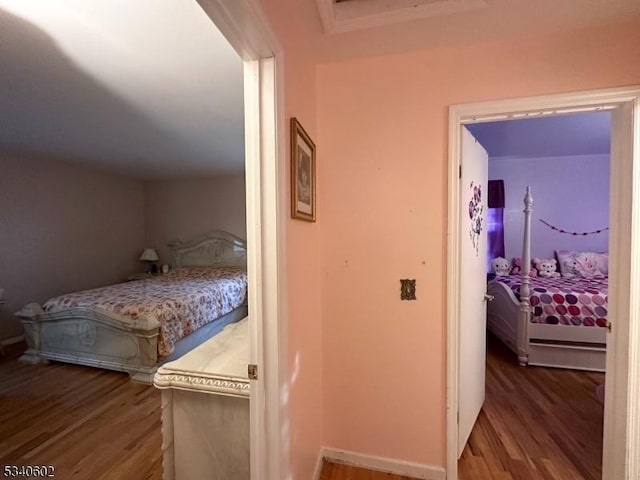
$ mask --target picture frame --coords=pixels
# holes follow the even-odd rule
[[[304,220],[312,222],[316,222],[316,146],[302,126],[295,117],[292,117],[290,123],[291,151],[291,218]]]

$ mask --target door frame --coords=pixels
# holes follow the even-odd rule
[[[289,478],[288,404],[281,402],[280,392],[288,377],[286,344],[287,320],[283,287],[286,283],[284,260],[286,232],[285,227],[287,207],[286,188],[286,136],[284,116],[284,72],[282,47],[271,29],[267,17],[256,0],[196,0],[244,62],[245,144],[245,169],[247,233],[248,304],[250,315],[250,362],[258,365],[258,380],[251,380],[250,397],[250,446],[251,480]]]
[[[609,311],[612,318],[616,318],[608,342],[606,366],[607,374],[604,414],[603,457],[603,480],[640,478],[640,175],[640,86],[627,87],[511,99],[450,106],[449,113],[447,282],[447,381],[446,390],[447,480],[458,480],[457,442],[458,438],[457,416],[459,401],[458,394],[459,357],[458,336],[459,331],[460,241],[460,224],[459,203],[460,193],[459,170],[461,163],[461,125],[477,122],[537,117],[562,113],[573,113],[603,109],[612,109],[612,141],[610,187],[610,272],[609,281],[613,295],[609,295]]]

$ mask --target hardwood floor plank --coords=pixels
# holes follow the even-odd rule
[[[324,460],[320,476],[320,480],[417,480],[411,477],[403,476],[391,473],[376,471],[344,464],[340,463],[336,463]]]
[[[126,374],[98,369],[54,362],[36,365],[21,363],[16,360],[24,349],[24,345],[7,347],[7,357],[0,359],[0,458],[2,465],[55,465],[56,478],[84,480],[116,480],[127,478],[146,480],[161,480],[162,474],[160,392],[153,387],[132,383]]]
[[[16,361],[25,346],[9,346],[7,350],[8,357],[0,359],[0,458],[2,464],[55,465],[57,478],[103,480],[130,478],[149,480],[160,480],[162,476],[160,405],[160,392],[152,387],[131,383],[126,374],[53,362],[43,365],[29,365]],[[461,480],[523,480],[534,479],[593,480],[601,478],[602,433],[603,408],[594,395],[596,386],[604,381],[604,374],[518,366],[514,356],[494,339],[488,356],[487,377],[487,399],[459,465]],[[407,477],[324,462],[320,480],[412,480]]]
[[[542,367],[520,367],[515,356],[498,340],[488,335],[486,401],[459,463],[460,480],[508,479],[521,480],[537,479],[596,480],[601,478],[603,407],[595,398],[596,385],[604,382],[604,374]]]

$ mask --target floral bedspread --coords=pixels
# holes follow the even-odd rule
[[[143,280],[135,281],[67,294],[53,298],[44,303],[43,307],[46,312],[57,312],[73,307],[90,307],[104,310],[130,318],[133,326],[141,318],[155,317],[160,323],[158,342],[158,354],[161,359],[173,353],[175,342],[206,324],[230,312],[241,305],[245,300],[247,292],[247,275],[244,270],[232,267],[181,267],[167,274]]]
[[[537,323],[591,326],[606,327],[607,321],[608,295],[608,276],[585,278],[581,277],[567,278],[562,277],[554,278],[546,278],[536,277],[531,279],[530,298],[530,304],[533,308],[532,322]],[[518,299],[520,299],[519,292],[521,276],[498,276],[494,279],[504,283],[512,289]]]

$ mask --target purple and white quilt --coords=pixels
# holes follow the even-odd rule
[[[607,323],[608,293],[608,276],[587,278],[582,277],[566,278],[561,277],[555,278],[531,278],[530,295],[530,304],[532,308],[532,323],[555,324],[594,327],[592,326],[606,327]],[[521,283],[521,276],[496,276],[494,281],[499,281],[510,287],[518,299],[520,299],[519,291]]]

